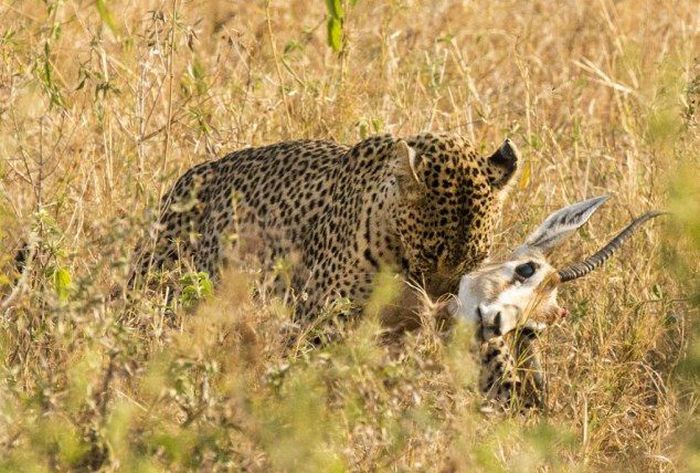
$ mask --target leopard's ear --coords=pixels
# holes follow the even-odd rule
[[[513,182],[518,170],[518,166],[520,159],[520,155],[515,145],[510,139],[506,138],[502,144],[487,160],[487,172],[490,184],[493,188],[507,190],[509,184]]]
[[[416,191],[422,188],[424,184],[422,178],[422,167],[423,161],[419,154],[403,140],[399,139],[394,144],[394,158],[393,167],[400,189],[404,192]]]

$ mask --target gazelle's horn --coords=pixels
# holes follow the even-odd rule
[[[625,241],[645,222],[655,217],[666,214],[668,212],[654,211],[650,211],[639,217],[634,220],[608,243],[598,251],[582,261],[578,262],[558,271],[558,274],[560,282],[565,282],[580,278],[586,275],[603,264],[614,252],[618,250]]]

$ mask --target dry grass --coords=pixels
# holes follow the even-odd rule
[[[33,233],[38,243],[31,277],[0,318],[0,471],[32,471],[101,468],[106,470],[399,471],[671,471],[700,469],[697,407],[700,381],[700,346],[691,344],[698,304],[698,121],[700,17],[695,1],[437,2],[359,0],[345,18],[346,47],[339,56],[326,45],[325,3],[309,1],[108,2],[108,12],[97,13],[103,2],[1,0],[0,39],[0,263],[7,269],[20,240]],[[282,357],[287,310],[277,302],[251,302],[247,275],[229,274],[224,287],[173,327],[166,326],[159,300],[137,300],[132,318],[124,319],[124,302],[105,302],[112,287],[124,283],[127,257],[170,183],[187,167],[236,148],[299,137],[332,138],[349,144],[374,131],[406,135],[423,130],[451,130],[490,150],[508,134],[529,160],[522,179],[507,206],[499,240],[503,249],[513,245],[552,209],[585,197],[609,192],[614,197],[569,247],[568,259],[587,253],[635,215],[651,208],[675,207],[680,216],[670,232],[660,223],[639,234],[615,261],[561,295],[574,316],[550,332],[546,344],[546,365],[551,377],[548,413],[486,416],[480,412],[467,338],[460,328],[446,345],[430,326],[408,338],[404,349],[394,357],[376,341],[379,327],[372,316],[326,349]],[[0,279],[2,294],[10,293],[8,269]]]

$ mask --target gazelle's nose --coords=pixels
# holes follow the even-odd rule
[[[570,313],[568,309],[561,307],[557,304],[551,307],[551,308],[546,315],[547,324],[552,324],[556,322],[569,316]]]
[[[497,303],[492,305],[480,304],[477,308],[477,318],[479,322],[482,336],[484,340],[503,335],[514,329],[518,321],[519,309],[513,305],[502,305]]]

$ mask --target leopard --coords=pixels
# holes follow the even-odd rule
[[[361,312],[369,300],[378,274],[386,268],[408,281],[420,282],[432,298],[456,291],[461,276],[484,260],[491,250],[494,226],[500,221],[503,203],[513,185],[521,160],[516,146],[507,138],[493,153],[483,153],[460,134],[425,132],[401,138],[388,134],[370,136],[350,146],[330,140],[294,140],[237,150],[219,159],[203,162],[187,170],[161,199],[159,216],[138,247],[128,284],[131,289],[146,284],[151,274],[173,267],[180,261],[187,261],[194,271],[206,273],[216,285],[230,259],[230,248],[258,262],[264,274],[274,274],[281,260],[290,263],[289,277],[273,277],[269,289],[273,295],[292,290],[295,299],[294,318],[299,321],[313,320],[336,300],[348,301],[353,313]]]

